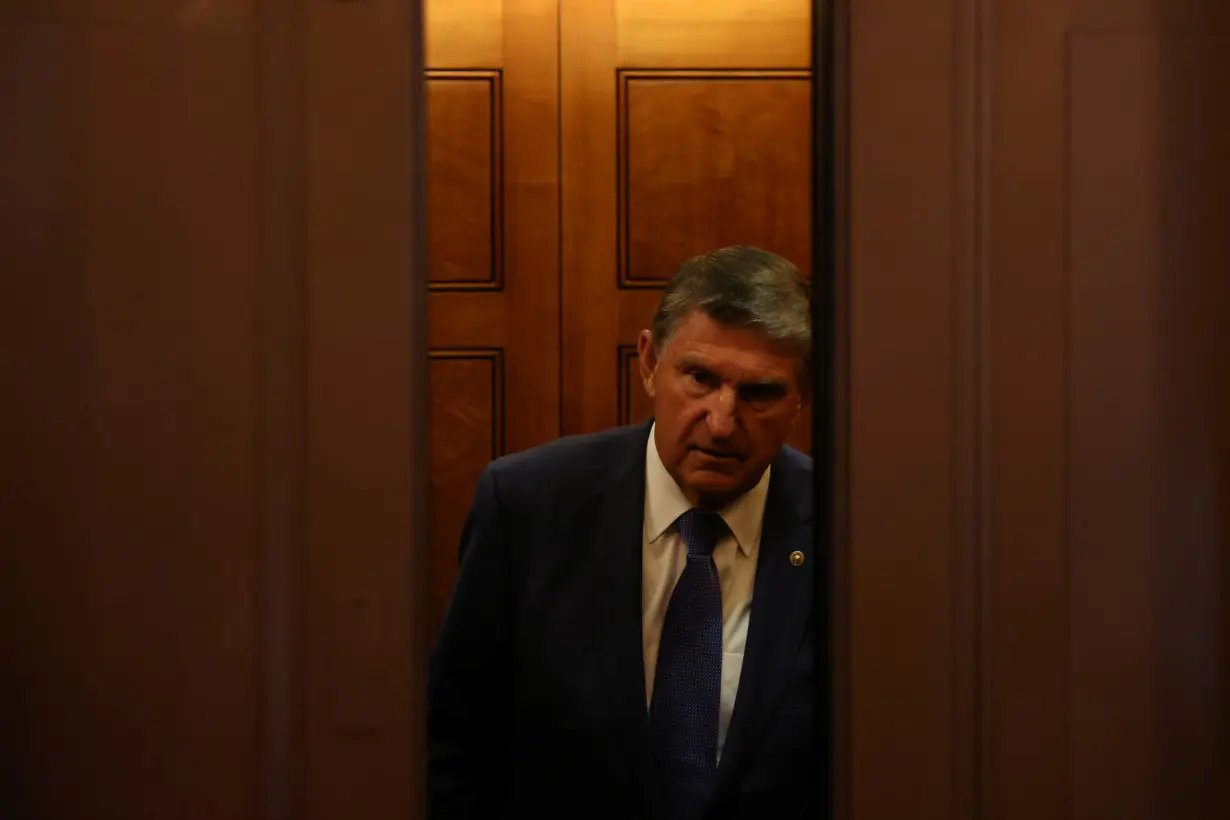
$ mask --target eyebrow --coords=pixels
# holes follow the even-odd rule
[[[758,378],[736,383],[738,388],[754,387],[771,388],[784,388],[788,386],[787,379],[771,377],[767,378]],[[681,369],[699,369],[717,375],[716,371],[706,363],[690,356],[684,356],[678,362]]]

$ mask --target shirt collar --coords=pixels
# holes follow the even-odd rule
[[[651,428],[646,447],[646,491],[644,515],[644,537],[650,542],[658,540],[691,505],[680,488],[663,463],[656,445],[656,424]],[[771,468],[766,468],[757,485],[718,511],[736,539],[740,552],[750,557],[758,545],[770,476]]]

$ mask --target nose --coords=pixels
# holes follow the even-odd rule
[[[716,439],[726,438],[734,434],[736,423],[735,417],[737,400],[736,392],[731,388],[724,386],[714,393],[715,397],[707,415],[707,423],[712,437]]]

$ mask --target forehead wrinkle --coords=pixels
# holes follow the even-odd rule
[[[776,367],[771,367],[766,370],[759,368],[749,368],[730,363],[723,365],[716,364],[702,354],[691,352],[679,354],[678,362],[681,367],[699,367],[709,371],[729,382],[734,382],[740,386],[757,385],[789,385],[789,378],[786,372]]]
[[[789,386],[797,386],[796,381],[800,374],[799,361],[792,350],[787,352],[788,345],[764,337],[762,332],[749,328],[725,326],[702,314],[692,314],[677,330],[659,352],[660,360],[669,363],[675,368],[685,367],[690,364],[705,368],[727,381],[751,379],[761,383],[767,379],[781,382]]]

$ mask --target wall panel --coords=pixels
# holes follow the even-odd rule
[[[488,462],[503,454],[505,404],[504,355],[502,350],[432,350],[429,354],[430,427],[431,453],[429,465],[431,498],[428,537],[430,610],[427,635],[435,636],[456,579],[459,562],[459,537],[471,504],[479,475]]]
[[[681,261],[715,248],[736,244],[773,248],[810,274],[810,186],[801,184],[811,165],[810,72],[747,71],[743,72],[619,70],[616,77],[619,84],[619,287],[662,289]]]
[[[437,71],[427,73],[428,117],[428,156],[430,160],[429,207],[429,282],[432,290],[500,290],[503,284],[502,253],[503,249],[502,94],[499,70]]]

